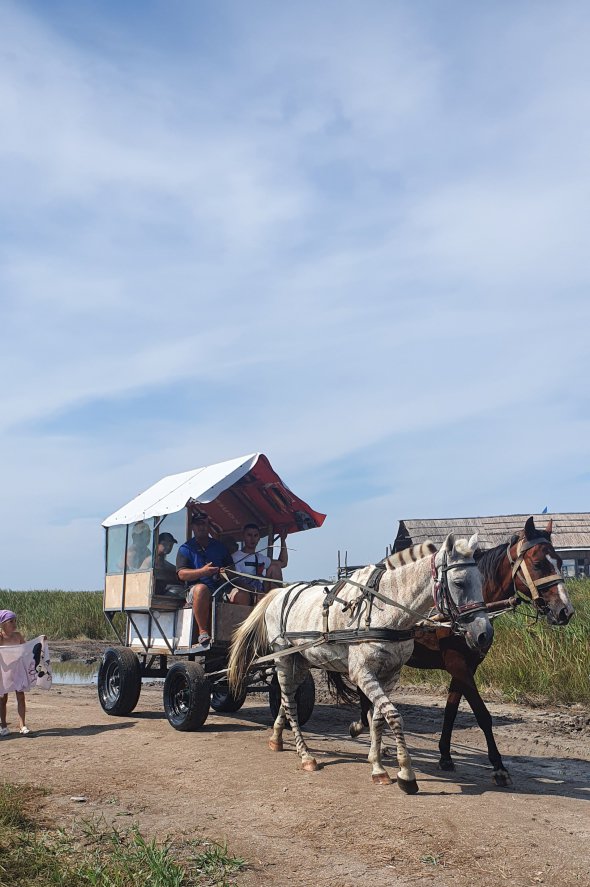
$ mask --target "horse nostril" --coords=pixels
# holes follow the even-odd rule
[[[491,644],[493,636],[489,633],[484,631],[479,634],[477,641],[478,645],[480,649],[487,649]]]

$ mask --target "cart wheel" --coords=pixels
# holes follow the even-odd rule
[[[105,651],[98,673],[97,685],[99,701],[104,711],[110,715],[117,716],[130,714],[136,706],[141,692],[141,669],[137,655],[131,650],[125,648],[119,649],[110,648]]]
[[[170,723],[177,731],[191,731],[199,729],[205,722],[209,713],[211,694],[210,684],[200,663],[188,661],[175,663],[169,670],[164,683],[163,700],[166,715]]]
[[[246,688],[241,692],[239,696],[234,696],[229,689],[215,688],[214,686],[211,696],[211,706],[215,711],[220,712],[230,713],[238,711],[244,704],[247,694]]]
[[[307,676],[296,692],[295,698],[296,700],[299,725],[302,726],[308,721],[312,714],[315,702],[315,684],[312,676],[309,672]],[[274,675],[270,684],[269,699],[269,704],[273,720],[276,720],[281,704],[281,699],[280,688],[277,676]]]

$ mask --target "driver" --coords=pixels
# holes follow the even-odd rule
[[[209,517],[203,512],[197,511],[192,514],[191,519],[192,538],[179,547],[176,560],[176,570],[180,581],[189,585],[186,601],[192,605],[193,614],[198,628],[198,643],[203,646],[209,646],[211,640],[209,630],[212,594],[221,583],[219,569],[223,567],[233,567],[233,559],[224,545],[209,535]]]

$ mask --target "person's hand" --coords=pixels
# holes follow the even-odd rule
[[[208,562],[205,566],[201,568],[201,572],[202,576],[207,577],[211,577],[217,575],[218,571],[219,571],[219,567],[215,566],[212,562]]]

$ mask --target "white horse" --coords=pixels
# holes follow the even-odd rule
[[[282,734],[288,717],[304,770],[317,770],[318,766],[304,740],[298,723],[295,693],[306,677],[311,666],[345,675],[364,692],[374,706],[369,756],[374,783],[387,784],[391,781],[381,762],[381,736],[386,720],[393,731],[397,746],[399,770],[397,781],[403,792],[412,793],[419,791],[405,740],[401,716],[390,700],[402,667],[413,652],[414,627],[427,616],[434,603],[437,610],[473,648],[486,651],[493,640],[493,629],[482,599],[481,575],[473,559],[478,537],[455,541],[451,533],[437,553],[396,570],[371,566],[363,568],[331,588],[322,583],[298,584],[269,592],[235,633],[230,653],[228,675],[230,690],[238,696],[249,669],[257,658],[272,651],[279,653],[275,666],[281,692],[281,705],[269,744],[272,751],[283,751]],[[281,656],[280,651],[294,648],[296,652]]]

